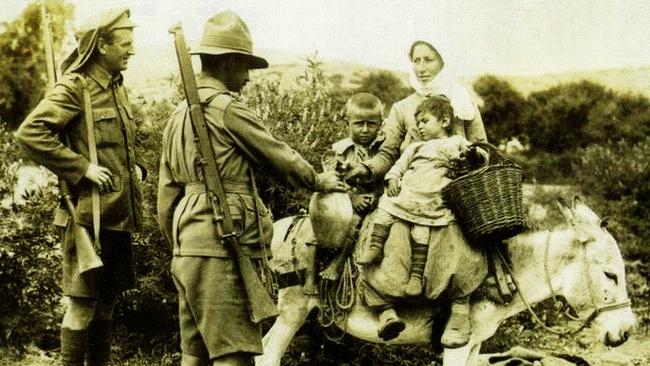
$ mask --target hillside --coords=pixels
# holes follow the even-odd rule
[[[561,83],[566,83],[586,80],[601,84],[620,92],[640,93],[650,98],[650,66],[642,66],[613,69],[586,71],[580,71],[554,74],[532,75],[519,76],[515,75],[494,75],[508,81],[519,91],[526,95],[536,91],[547,89]],[[471,80],[475,80],[478,77],[475,77]]]
[[[640,93],[650,97],[650,66],[641,66],[614,69],[579,71],[553,74],[531,75],[494,75],[508,81],[518,90],[525,95],[563,83],[578,81],[583,79],[602,84],[617,91],[624,92]],[[136,55],[132,59],[126,74],[127,81],[130,87],[151,89],[153,85],[159,86],[161,81],[177,71],[174,49],[170,41],[170,45],[155,45],[138,47]],[[268,60],[271,66],[268,70],[256,71],[252,76],[273,73],[280,74],[282,85],[290,85],[295,78],[302,74],[306,65],[306,58],[310,55],[297,55],[279,51],[262,49],[257,52]],[[322,59],[326,76],[341,75],[340,86],[345,87],[353,86],[356,79],[372,71],[377,69],[373,67],[360,64],[346,63],[335,60]],[[461,81],[470,86],[480,75],[466,75],[460,77]],[[408,81],[407,73],[397,72],[406,85]]]

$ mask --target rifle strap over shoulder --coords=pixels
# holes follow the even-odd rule
[[[80,81],[83,98],[83,120],[84,120],[87,132],[87,140],[90,163],[98,165],[98,160],[94,127],[93,113],[92,106],[92,102],[85,78],[81,75],[76,73],[72,73],[75,78]],[[96,250],[100,248],[99,236],[100,230],[100,199],[98,186],[94,182],[91,186],[91,197],[93,224],[93,232],[94,246]]]

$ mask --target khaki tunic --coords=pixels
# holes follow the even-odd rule
[[[82,179],[89,165],[87,131],[83,116],[83,95],[82,82],[79,78],[84,79],[91,97],[98,159],[98,164],[107,168],[112,172],[115,191],[100,193],[101,221],[101,230],[133,231],[141,225],[141,196],[140,183],[136,177],[135,168],[136,163],[144,170],[144,166],[135,144],[136,138],[136,129],[126,91],[122,84],[122,76],[113,77],[106,71],[96,64],[92,63],[84,68],[80,74],[65,74],[53,88],[28,116],[16,132],[16,140],[31,159],[44,166],[69,183],[72,195],[77,202],[75,217],[77,223],[92,226],[91,181]],[[61,132],[68,136],[71,146],[64,145],[59,136]]]
[[[364,163],[370,170],[375,177],[383,177],[404,150],[414,141],[420,141],[420,137],[417,128],[417,123],[415,119],[415,112],[419,103],[425,98],[417,94],[413,94],[395,103],[392,107],[388,117],[386,118],[382,127],[383,134],[385,135],[385,140],[376,155]],[[469,121],[454,119],[452,126],[452,134],[463,136],[472,142],[487,142],[487,138],[482,120],[478,110],[473,120]]]
[[[261,256],[260,239],[268,244],[272,233],[272,220],[268,210],[253,192],[252,168],[284,177],[290,183],[314,188],[316,173],[312,166],[286,144],[274,138],[269,131],[245,105],[218,80],[203,74],[196,78],[217,165],[226,193],[229,207],[238,230],[241,247],[251,256]],[[203,187],[201,172],[197,169],[198,153],[193,130],[186,103],[182,101],[173,113],[163,135],[163,150],[161,158],[158,192],[158,216],[161,229],[168,241],[173,244],[173,255],[181,256],[230,257],[229,251],[215,232],[212,210]],[[256,204],[261,218],[262,238],[258,230],[258,221],[255,212]]]

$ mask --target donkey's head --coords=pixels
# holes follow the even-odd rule
[[[559,201],[558,206],[569,225],[567,233],[570,247],[566,258],[569,262],[563,274],[562,294],[578,315],[586,321],[591,321],[603,342],[609,346],[617,346],[626,341],[635,322],[635,318],[631,309],[626,287],[625,266],[617,242],[607,230],[605,220],[602,220],[576,196],[570,205]]]

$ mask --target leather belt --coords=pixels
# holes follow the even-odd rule
[[[233,182],[223,181],[224,192],[227,193],[243,194],[248,195],[254,195],[254,191],[250,183],[238,182]],[[185,195],[188,195],[204,193],[206,192],[206,185],[202,182],[195,182],[193,183],[189,183],[185,185]]]

